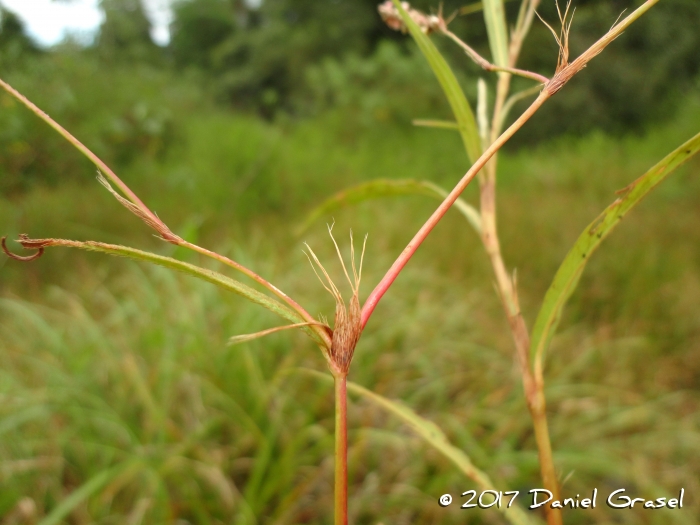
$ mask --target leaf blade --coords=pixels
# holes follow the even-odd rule
[[[474,163],[479,157],[481,153],[481,146],[476,122],[470,106],[453,72],[430,38],[422,32],[420,28],[403,8],[399,0],[393,1],[411,35],[428,62],[443,90],[453,111],[470,162]]]
[[[530,352],[536,370],[541,373],[543,358],[561,318],[563,308],[576,287],[590,256],[630,210],[647,194],[700,150],[700,132],[668,155],[639,178],[621,191],[625,193],[610,205],[592,222],[586,227],[564,259],[547,291],[533,328]]]
[[[503,0],[484,0],[483,5],[484,17],[493,61],[497,66],[504,67],[509,67],[508,50],[508,35]]]
[[[303,233],[317,220],[324,215],[349,204],[356,204],[371,199],[405,195],[423,195],[443,200],[448,195],[447,191],[431,182],[411,179],[377,179],[348,188],[333,195],[312,210],[302,224],[297,229],[297,234]],[[462,198],[458,198],[454,205],[455,209],[463,215],[478,234],[481,235],[481,221],[479,212]]]
[[[76,241],[60,239],[46,239],[47,246],[63,246],[104,253],[111,255],[124,257],[134,260],[144,261],[187,274],[205,281],[237,294],[295,324],[305,322],[298,313],[272,298],[252,288],[221,273],[168,257],[159,255],[129,247],[92,241]],[[303,326],[302,329],[321,346],[325,346],[321,337],[310,326]]]

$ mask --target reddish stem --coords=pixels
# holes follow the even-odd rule
[[[301,316],[307,323],[315,323],[312,327],[322,339],[329,349],[331,345],[331,338],[332,334],[329,330],[324,328],[300,305],[294,300],[274,285],[256,273],[244,266],[222,255],[179,238],[176,242],[179,246],[189,249],[216,260],[226,265],[239,271],[265,287],[278,297],[283,300]]]
[[[459,196],[482,168],[491,158],[524,124],[550,96],[545,88],[527,110],[488,148],[474,164],[416,234],[369,296],[362,308],[361,324],[364,328],[379,301],[389,288],[407,263],[428,235],[446,213]]]
[[[336,403],[335,424],[335,496],[334,525],[348,525],[348,471],[347,454],[348,450],[347,431],[347,376],[340,374],[334,376],[335,384],[335,399]]]

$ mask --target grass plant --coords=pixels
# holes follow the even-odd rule
[[[353,292],[347,305],[315,253],[309,251],[335,301],[335,322],[332,330],[324,319],[315,319],[300,303],[244,264],[175,233],[94,153],[7,83],[1,82],[3,88],[49,124],[98,167],[102,183],[118,201],[178,251],[189,250],[217,265],[216,269],[111,243],[19,236],[20,245],[36,252],[24,258],[3,247],[9,257],[26,262],[40,257],[47,248],[65,246],[116,255],[174,269],[233,292],[267,309],[307,334],[321,350],[335,382],[335,524],[349,523],[352,512],[348,505],[349,452],[347,390],[395,415],[481,488],[502,486],[474,465],[479,461],[489,462],[487,451],[479,450],[469,430],[453,425],[453,433],[475,453],[471,457],[449,442],[444,431],[402,404],[347,381],[356,345],[376,306],[439,221],[455,203],[483,241],[513,338],[531,423],[521,418],[497,429],[497,435],[519,435],[532,423],[539,458],[516,457],[511,453],[496,454],[506,464],[540,469],[543,486],[558,497],[561,481],[552,450],[545,400],[544,359],[566,302],[578,283],[590,254],[639,200],[700,149],[700,135],[690,138],[621,192],[620,197],[583,231],[561,266],[547,294],[531,334],[521,312],[516,279],[506,268],[496,227],[496,153],[550,97],[658,0],[648,0],[573,62],[569,62],[567,41],[572,19],[561,13],[560,53],[555,74],[551,79],[516,69],[517,58],[539,1],[525,0],[512,34],[507,33],[501,1],[483,3],[494,65],[482,58],[449,31],[442,15],[425,15],[393,1],[380,6],[389,25],[409,31],[435,71],[455,114],[456,128],[473,165],[450,193],[426,181],[371,182],[333,198],[311,215],[321,215],[351,197],[361,198],[411,192],[443,197],[443,202],[414,237],[360,308],[359,293],[362,258],[357,268],[351,241],[350,272],[336,243],[335,249]],[[165,522],[181,515],[196,522],[256,522],[263,511],[270,522],[300,520],[299,497],[313,495],[324,472],[307,477],[308,484],[296,487],[292,475],[265,476],[274,467],[292,474],[305,457],[328,445],[328,431],[307,420],[296,426],[305,430],[295,435],[285,407],[295,404],[289,382],[302,383],[307,373],[290,380],[289,367],[297,358],[288,354],[265,374],[250,348],[226,354],[243,360],[237,380],[244,401],[228,393],[230,379],[211,381],[221,369],[191,375],[178,359],[160,354],[147,367],[133,350],[112,350],[106,341],[125,334],[104,335],[79,303],[70,302],[88,330],[76,339],[95,342],[86,346],[83,364],[103,367],[86,376],[85,385],[70,385],[60,366],[49,377],[51,400],[29,386],[22,387],[27,396],[13,400],[2,428],[11,433],[26,423],[71,420],[70,433],[57,436],[59,455],[27,445],[24,453],[40,460],[9,465],[8,471],[63,469],[64,483],[42,486],[43,503],[37,508],[36,499],[22,500],[10,510],[16,517],[42,515],[42,525],[61,522],[65,517],[84,522],[91,513],[86,501],[97,498],[102,519],[108,520],[111,506],[129,505],[128,522],[140,524],[153,507],[149,522]],[[498,75],[492,118],[486,118],[486,89],[482,86],[476,118],[453,74],[426,34],[433,31],[444,34],[464,48],[471,59]],[[36,349],[48,344],[56,364],[69,352],[63,338],[28,306],[17,300],[7,302],[4,307],[24,323],[35,326]],[[513,73],[545,84],[533,104],[502,133],[510,103],[509,86]],[[159,338],[172,339],[161,348],[181,348],[175,334],[201,333],[192,324],[208,325],[204,310],[198,310],[177,330],[164,322]],[[11,383],[14,377],[30,378],[32,366],[44,367],[24,354],[8,353],[9,371],[4,379]],[[652,408],[643,408],[621,418],[600,421],[591,433],[602,436],[613,426],[647,419]],[[211,431],[224,440],[236,432],[237,424],[254,438],[254,445],[235,439],[217,444],[212,451],[201,445]],[[103,406],[115,376],[125,377],[123,407]],[[256,449],[254,464],[244,462],[245,488],[231,475],[242,450]],[[480,203],[478,210],[459,198],[469,183],[479,177]],[[502,513],[511,523],[528,523],[538,520],[517,506]],[[243,273],[258,287],[253,288],[218,272],[221,266]],[[178,281],[158,269],[155,279],[165,281],[173,299],[180,294]],[[547,507],[545,518],[550,525],[562,523],[561,512]],[[244,330],[248,343],[274,330]],[[203,400],[205,390],[209,401],[219,399],[218,418]],[[418,400],[430,397],[434,382],[414,394]],[[421,374],[431,378],[430,364],[417,357]],[[220,501],[216,516],[207,510],[210,497]],[[81,485],[75,487],[70,469],[81,471]],[[515,406],[523,401],[508,391],[504,395]],[[268,511],[272,496],[289,493]],[[103,358],[95,364],[89,357],[98,347]],[[206,332],[193,346],[205,345],[210,333]],[[184,471],[197,473],[194,479],[178,477]],[[668,400],[669,406],[683,401],[680,396]],[[654,488],[652,478],[639,483]],[[80,366],[81,360],[70,358],[68,363]],[[156,292],[150,298],[162,308]],[[69,496],[62,493],[65,487],[74,487]],[[601,472],[611,473],[601,460]],[[571,456],[570,464],[585,460]],[[274,450],[284,441],[284,452]]]

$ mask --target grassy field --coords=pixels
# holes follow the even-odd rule
[[[30,265],[0,259],[0,523],[145,524],[332,523],[333,386],[303,371],[325,369],[321,354],[301,334],[279,334],[240,346],[226,347],[227,337],[271,327],[279,322],[266,312],[189,278],[105,256],[54,249]],[[566,511],[566,523],[697,524],[700,513],[700,225],[700,162],[696,159],[669,179],[629,216],[589,265],[554,343],[547,371],[547,389],[553,445],[565,496],[622,488],[639,497],[674,497],[682,486],[686,494],[683,511],[611,510],[601,502],[595,510]],[[468,167],[457,136],[447,131],[416,129],[394,122],[353,124],[349,114],[325,113],[308,122],[269,122],[207,108],[177,114],[178,142],[166,156],[138,156],[119,174],[178,234],[233,257],[275,283],[312,312],[332,317],[333,303],[314,276],[300,248],[306,240],[340,281],[340,269],[322,221],[300,236],[294,232],[309,211],[330,194],[353,184],[379,177],[429,179],[449,189]],[[536,450],[507,326],[492,286],[490,267],[477,238],[458,213],[451,213],[432,235],[379,306],[358,347],[350,379],[388,397],[402,401],[443,428],[451,440],[504,488],[524,490],[540,486]],[[596,134],[504,154],[501,160],[499,218],[506,263],[517,270],[523,310],[530,325],[556,268],[579,233],[630,182],[699,129],[700,97],[696,92],[675,119],[641,136],[613,139]],[[355,398],[350,409],[350,513],[354,524],[501,523],[497,512],[438,507],[437,498],[445,492],[456,495],[474,486],[406,427],[374,406]],[[158,241],[95,182],[88,166],[65,182],[0,199],[0,234],[101,240],[144,248],[193,260]],[[346,232],[369,233],[363,280],[366,295],[437,203],[423,197],[396,197],[339,209],[334,215],[336,236],[347,246]],[[474,203],[475,189],[469,188],[465,197]]]

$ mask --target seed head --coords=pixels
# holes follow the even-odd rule
[[[567,3],[566,8],[563,14],[560,9],[558,1],[556,3],[557,11],[561,26],[561,30],[559,36],[557,33],[537,12],[536,14],[550,31],[554,37],[559,48],[559,52],[555,74],[558,73],[569,65],[569,36],[575,10],[572,13],[569,19],[569,11],[571,4],[570,0]]]
[[[332,224],[327,228],[334,244],[344,272],[352,291],[352,295],[347,306],[335,284],[311,248],[306,244],[308,251],[307,255],[314,271],[324,287],[334,297],[336,304],[335,320],[331,347],[327,352],[326,357],[333,372],[343,376],[347,375],[354,353],[355,348],[362,332],[361,319],[361,309],[359,301],[359,290],[363,260],[367,237],[365,235],[359,268],[355,265],[355,257],[353,235],[350,231],[351,249],[351,257],[352,280],[348,272],[337,243],[332,234]],[[325,278],[325,283],[317,271],[315,266],[319,267]]]
[[[401,2],[401,7],[408,13],[411,18],[420,28],[423,33],[428,34],[432,32],[439,31],[447,26],[441,15],[428,15],[416,9],[412,8],[408,2]],[[406,33],[407,29],[400,12],[391,0],[387,0],[378,6],[379,13],[383,21],[392,29]]]

